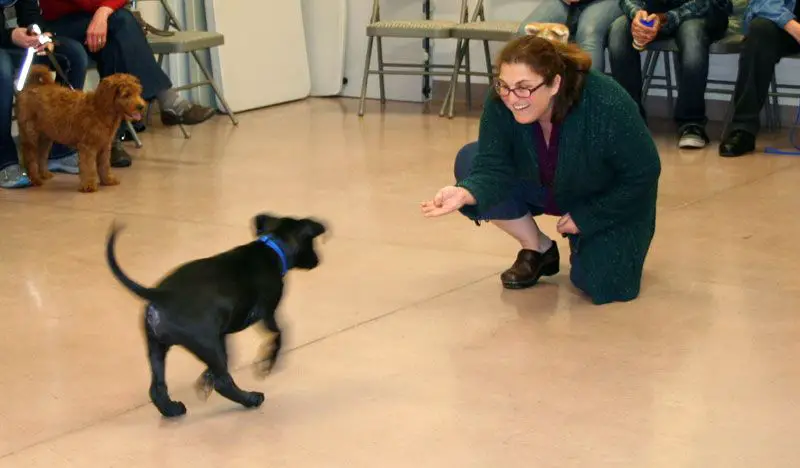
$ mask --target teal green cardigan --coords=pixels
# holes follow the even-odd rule
[[[592,70],[587,75],[582,95],[561,124],[558,160],[553,190],[557,205],[562,212],[569,213],[580,231],[579,235],[569,236],[572,255],[576,255],[585,275],[582,287],[595,304],[632,300],[639,295],[644,262],[655,231],[657,189],[661,166],[657,148],[635,102],[616,81],[602,73]],[[511,113],[494,93],[489,92],[479,127],[478,152],[469,176],[457,183],[473,195],[478,204],[462,207],[462,213],[473,219],[481,219],[481,213],[508,198],[520,178],[539,184],[538,156],[531,126],[517,123]]]

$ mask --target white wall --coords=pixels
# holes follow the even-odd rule
[[[346,58],[346,75],[348,83],[342,94],[346,96],[359,96],[367,43],[365,29],[371,10],[372,0],[349,0],[348,31]],[[519,21],[525,18],[540,0],[486,0],[487,19]],[[421,77],[387,77],[387,98],[394,100],[422,101]],[[384,55],[386,60],[423,61],[423,53],[421,40],[384,39]],[[382,18],[422,18],[422,0],[381,0]],[[738,56],[711,56],[709,79],[735,81],[738,61]],[[784,60],[777,67],[778,83],[800,85],[800,60]],[[460,0],[433,0],[433,19],[457,20]],[[433,61],[452,65],[455,49],[455,40],[433,40]],[[483,69],[485,61],[481,44],[474,43],[471,49],[471,61],[474,69]],[[378,98],[378,78],[374,74],[370,78],[367,97]],[[493,55],[501,47],[501,43],[489,43]],[[728,96],[709,93],[708,98],[727,100]],[[664,90],[652,90],[650,95],[666,95]],[[797,105],[797,100],[781,100],[787,104]],[[473,83],[479,83],[486,80],[474,76]],[[377,62],[377,56],[373,50],[373,67]],[[660,63],[656,74],[662,74],[663,70]]]

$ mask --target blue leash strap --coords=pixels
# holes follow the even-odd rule
[[[800,156],[800,141],[798,141],[798,132],[800,132],[800,105],[798,105],[795,121],[789,134],[789,138],[790,144],[797,150],[786,150],[774,147],[766,147],[764,150],[765,153],[770,154],[781,155]]]

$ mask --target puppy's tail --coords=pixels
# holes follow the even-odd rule
[[[26,80],[26,86],[36,86],[54,84],[55,82],[51,73],[50,69],[43,65],[31,65],[28,76]]]
[[[159,295],[157,289],[148,288],[134,281],[123,272],[116,259],[114,250],[117,236],[124,227],[114,222],[112,225],[107,238],[106,251],[106,260],[113,274],[125,287],[136,295],[146,300],[151,301],[158,299]]]

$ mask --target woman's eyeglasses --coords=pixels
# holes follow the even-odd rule
[[[543,86],[544,86],[545,82],[543,82],[532,88],[520,87],[522,88],[511,88],[499,81],[495,81],[494,85],[496,90],[500,96],[505,97],[513,92],[517,97],[521,98],[525,98],[529,97],[536,91]]]

